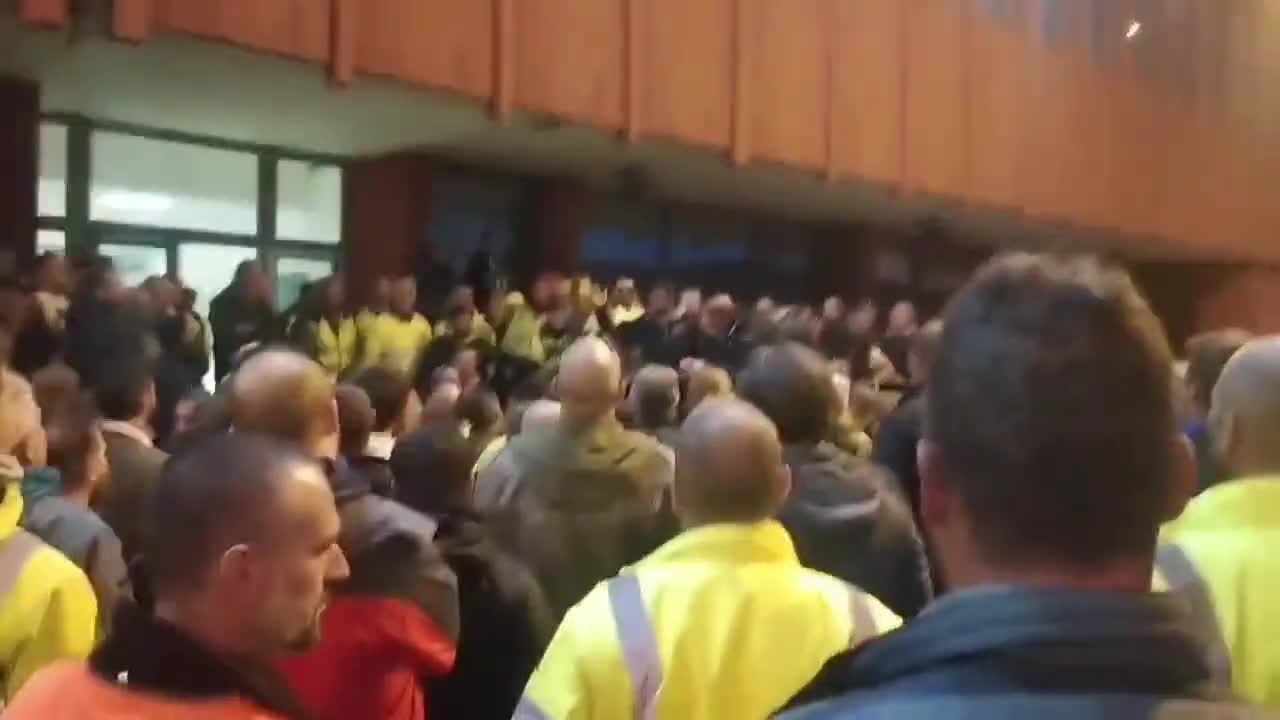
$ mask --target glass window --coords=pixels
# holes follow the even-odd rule
[[[66,250],[65,243],[65,231],[56,229],[40,229],[37,231],[36,246],[37,254],[42,254],[47,252],[51,252],[65,254]]]
[[[99,245],[99,254],[112,259],[114,266],[124,285],[130,287],[138,285],[152,275],[164,275],[167,271],[167,252],[163,246],[104,244]]]
[[[40,124],[39,139],[38,215],[48,217],[63,217],[66,213],[66,187],[68,132],[66,125],[44,122]]]
[[[436,259],[449,265],[457,275],[461,276],[474,253],[481,250],[487,251],[493,259],[501,264],[512,244],[519,187],[518,183],[506,179],[444,175],[433,181],[431,197],[430,237]]]
[[[195,309],[207,319],[210,300],[231,283],[238,265],[245,260],[251,260],[257,258],[257,250],[250,246],[225,245],[202,243],[181,243],[178,248],[178,274],[183,284],[196,292]]]
[[[335,244],[340,241],[342,218],[342,172],[339,167],[292,160],[281,160],[278,165],[277,236],[281,238]]]
[[[289,307],[300,297],[303,286],[330,275],[333,270],[332,260],[310,257],[280,257],[276,263],[275,299],[277,307],[281,309]]]
[[[257,157],[251,154],[109,132],[95,132],[92,137],[92,177],[90,189],[90,216],[94,220],[140,225],[251,235],[257,232]]]
[[[658,271],[662,254],[662,234],[661,211],[657,207],[629,204],[619,200],[611,200],[598,206],[589,226],[581,239],[580,261],[584,270],[602,281],[626,275],[645,283],[652,282]]]

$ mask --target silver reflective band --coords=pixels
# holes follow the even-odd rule
[[[511,720],[550,720],[550,716],[545,713],[534,701],[527,696],[523,696],[516,707]]]
[[[1203,645],[1213,678],[1225,689],[1231,688],[1233,675],[1231,654],[1218,622],[1210,589],[1184,551],[1176,545],[1169,544],[1160,546],[1157,552],[1156,565],[1158,571],[1168,585],[1170,592],[1186,601],[1190,611],[1194,633]]]
[[[14,589],[22,570],[30,558],[42,545],[41,541],[35,536],[23,530],[17,530],[0,544],[0,597],[4,596]]]
[[[662,682],[662,670],[656,636],[644,602],[643,594],[638,580],[634,574],[624,572],[606,583],[618,637],[628,671],[632,681],[634,696],[634,717],[638,720],[653,720],[656,716],[657,694]]]
[[[876,623],[866,596],[864,592],[853,586],[848,586],[850,614],[853,625],[850,633],[849,644],[850,649],[854,648],[878,635]]]

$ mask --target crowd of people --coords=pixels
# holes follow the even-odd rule
[[[1269,594],[1280,572],[1269,545],[1280,536],[1280,339],[1229,329],[1194,337],[1177,359],[1159,319],[1124,271],[1091,258],[1009,253],[984,264],[936,318],[921,321],[915,306],[831,297],[812,307],[655,284],[643,299],[633,280],[543,275],[523,293],[459,284],[439,308],[426,306],[413,276],[376,279],[363,303],[353,303],[341,273],[318,281],[280,313],[263,266],[246,261],[202,318],[191,290],[164,276],[127,289],[108,260],[44,255],[0,292],[0,705],[12,720],[111,719],[327,720],[930,717],[1265,717],[1280,706],[1280,610]]]

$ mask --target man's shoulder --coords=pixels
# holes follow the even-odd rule
[[[1169,718],[1262,720],[1280,717],[1276,712],[1242,704],[1140,695],[1112,694],[1065,694],[997,693],[933,695],[911,695],[872,691],[852,693],[799,707],[779,716],[781,720],[874,720],[907,717],[938,717],[972,719],[999,717],[1034,717],[1040,720],[1084,720],[1119,717],[1154,720]]]

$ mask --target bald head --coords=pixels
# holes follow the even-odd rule
[[[722,368],[711,365],[699,365],[690,372],[685,399],[685,413],[692,413],[704,400],[726,396],[732,394],[734,390],[734,383],[727,371]]]
[[[1215,445],[1231,472],[1238,475],[1280,472],[1280,336],[1270,336],[1249,342],[1231,357],[1213,389],[1210,422]]]
[[[556,382],[556,386],[562,405],[563,416],[570,421],[579,422],[593,421],[612,413],[619,401],[622,378],[621,362],[616,352],[604,341],[594,337],[587,337],[578,340],[567,349],[562,357]]]
[[[677,449],[675,499],[677,512],[686,526],[719,522],[756,522],[775,516],[790,489],[790,474],[782,458],[782,447],[773,423],[753,406],[731,397],[707,400],[688,418],[682,427]]]
[[[247,359],[232,378],[230,403],[233,425],[237,431],[256,433],[298,446],[317,456],[332,456],[337,451],[338,427],[334,383],[319,365],[302,354],[287,349],[268,349]]]

